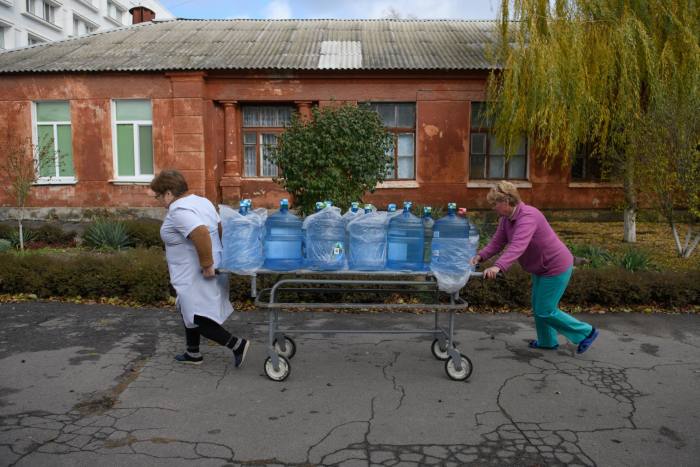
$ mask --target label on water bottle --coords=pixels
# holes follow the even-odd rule
[[[438,231],[434,231],[433,234],[433,238],[439,238],[440,236],[440,232]]]
[[[439,257],[440,253],[439,250],[432,250],[432,256],[435,257]]]
[[[339,257],[343,255],[344,251],[343,245],[341,242],[337,242],[334,246],[333,250],[333,254],[335,257]]]

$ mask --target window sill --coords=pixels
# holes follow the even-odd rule
[[[13,5],[13,3],[11,1],[7,0],[0,0],[0,5],[3,5],[8,7],[12,7]]]
[[[419,183],[414,180],[389,180],[391,181],[386,181],[377,184],[376,188],[381,189],[390,189],[413,188],[419,188]]]
[[[495,186],[501,179],[495,179],[493,180],[469,180],[466,185],[469,188],[491,188]],[[516,186],[516,188],[532,188],[532,183],[528,181],[522,180],[506,180]]]
[[[153,180],[153,176],[146,177],[122,178],[109,180],[109,183],[116,185],[149,185],[152,180]]]
[[[116,19],[109,16],[104,16],[104,18],[113,24],[119,26],[125,26],[125,24]]]
[[[64,29],[63,28],[40,17],[31,13],[25,12],[20,13],[25,17],[29,18],[38,23],[60,32]]]
[[[50,178],[40,178],[33,184],[34,186],[47,185],[73,185],[77,184],[77,180],[73,177],[52,177]]]
[[[274,182],[274,178],[272,177],[256,177],[249,176],[245,177],[242,177],[242,181],[255,181]]]
[[[602,182],[569,182],[568,187],[571,188],[621,188],[624,186],[618,183]]]
[[[90,2],[89,0],[77,0],[78,3],[95,12],[99,12],[99,8],[91,3]]]

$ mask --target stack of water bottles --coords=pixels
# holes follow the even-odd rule
[[[223,226],[224,256],[222,267],[241,273],[250,273],[260,269],[283,271],[306,269],[321,271],[333,271],[347,269],[361,271],[393,270],[398,271],[432,271],[437,278],[440,289],[454,293],[464,286],[472,269],[468,262],[476,254],[479,238],[478,230],[467,218],[458,216],[455,203],[449,203],[447,216],[433,221],[431,207],[424,207],[422,219],[411,213],[412,202],[404,202],[402,211],[397,212],[395,204],[391,203],[386,211],[378,211],[368,204],[361,210],[358,203],[352,203],[352,207],[344,214],[329,201],[316,203],[316,212],[303,220],[289,211],[288,199],[282,199],[279,210],[268,217],[264,208],[252,211],[249,200],[244,200],[238,212],[225,206],[220,206]]]
[[[263,208],[253,211],[251,200],[241,200],[239,210],[237,211],[225,205],[220,205],[220,213],[223,235],[222,234],[223,252],[221,267],[240,274],[252,274],[263,266],[264,261],[263,240],[265,225],[267,217],[267,210]]]

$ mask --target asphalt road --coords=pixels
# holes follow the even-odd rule
[[[615,314],[580,316],[601,329],[601,336],[587,353],[576,356],[573,346],[562,344],[557,351],[529,350],[525,342],[535,334],[532,319],[518,314],[490,315],[463,314],[456,317],[459,350],[473,360],[475,370],[466,383],[449,380],[443,366],[430,352],[431,338],[402,335],[295,335],[298,348],[288,380],[273,383],[263,374],[267,331],[263,312],[235,313],[225,325],[230,331],[252,337],[253,345],[244,368],[233,369],[229,351],[215,345],[202,345],[205,362],[199,366],[178,365],[172,357],[185,347],[180,316],[169,310],[116,308],[108,306],[34,302],[0,305],[0,466],[119,466],[340,465],[344,466],[509,465],[692,466],[700,460],[700,357],[700,316]],[[284,314],[284,324],[311,329],[429,329],[434,319],[432,314],[380,313],[351,314],[320,312]]]

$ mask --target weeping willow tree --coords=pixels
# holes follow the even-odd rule
[[[608,180],[623,182],[625,211],[624,241],[636,241],[636,218],[640,189],[637,164],[639,156],[637,150],[639,121],[645,119],[659,101],[660,92],[668,87],[697,93],[697,71],[700,67],[699,39],[700,29],[700,0],[503,0],[501,4],[499,40],[495,48],[494,59],[501,70],[491,73],[488,88],[495,133],[507,148],[508,153],[525,131],[532,139],[536,153],[546,165],[558,160],[566,167],[582,144],[590,145],[601,162]]]

